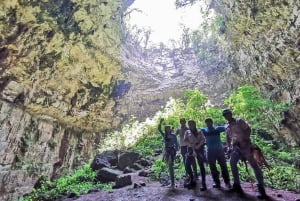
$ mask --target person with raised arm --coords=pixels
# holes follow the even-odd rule
[[[164,133],[162,130],[162,124],[164,120],[165,119],[161,119],[158,126],[158,130],[163,137],[164,141],[164,151],[165,149],[164,158],[168,165],[170,177],[171,179],[171,190],[173,190],[175,189],[175,185],[174,166],[174,162],[176,155],[177,150],[178,152],[179,147],[176,135],[172,132],[171,126],[167,125],[164,128]]]

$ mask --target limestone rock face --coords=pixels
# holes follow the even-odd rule
[[[11,0],[0,2],[0,139],[0,187],[1,191],[0,200],[15,200],[23,194],[30,192],[38,177],[42,172],[54,179],[64,169],[74,168],[90,158],[96,148],[100,138],[99,131],[113,128],[119,124],[114,122],[114,109],[115,102],[112,95],[121,67],[119,59],[121,38],[121,17],[124,10],[133,2],[118,0],[63,0],[45,0],[41,1]]]
[[[226,33],[229,44],[228,52],[232,57],[231,70],[234,82],[241,84],[249,83],[255,86],[261,90],[265,95],[276,101],[286,101],[296,103],[300,96],[300,23],[300,4],[298,0],[275,1],[246,1],[222,0],[222,6],[217,9],[224,15],[226,23]],[[299,142],[300,137],[299,132],[300,127],[296,125],[292,128],[283,128],[282,135],[290,139],[290,135]],[[299,120],[298,106],[294,106],[289,113],[289,117],[291,122]]]
[[[202,59],[196,51],[192,48],[183,49],[179,48],[171,49],[166,47],[154,48],[145,52],[141,50],[136,50],[131,44],[127,44],[126,48],[122,50],[122,74],[120,79],[124,79],[123,86],[124,94],[120,93],[116,96],[116,114],[126,119],[132,115],[140,119],[152,115],[162,107],[170,97],[176,98],[182,96],[187,89],[193,89],[197,88],[208,95],[213,104],[220,105],[224,97],[229,94],[230,89],[234,87],[234,83],[224,78],[229,76],[227,71],[228,67],[228,58],[226,53],[222,51],[219,45],[211,41],[204,48],[207,53],[213,55],[211,58]]]
[[[1,191],[0,200],[15,200],[21,195],[31,192],[32,188],[36,182],[40,174],[43,173],[47,175],[51,178],[55,178],[60,174],[62,170],[68,170],[80,165],[85,161],[89,159],[91,154],[99,141],[100,135],[95,133],[91,133],[84,130],[67,127],[61,124],[37,118],[32,116],[28,113],[21,109],[3,101],[0,101],[0,120],[1,124],[0,131],[0,185]]]
[[[281,130],[282,135],[286,138],[287,141],[292,143],[296,142],[299,146],[300,142],[300,137],[298,133],[298,129],[300,128],[300,115],[299,117],[300,109],[300,99],[296,99],[295,104],[295,105],[291,110],[283,112],[283,117],[284,117],[281,123],[282,123],[283,126]]]
[[[106,1],[96,0],[91,1],[71,0],[37,1],[13,0],[11,1],[1,1],[0,6],[0,91],[1,99],[14,103],[20,104],[26,111],[35,116],[50,118],[66,124],[92,130],[107,129],[113,127],[113,108],[115,104],[111,96],[115,83],[120,72],[120,66],[118,58],[120,51],[118,47],[121,41],[121,15],[125,6],[122,1],[110,0]]]

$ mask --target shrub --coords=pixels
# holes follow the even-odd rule
[[[41,187],[37,189],[33,189],[33,191],[29,194],[23,198],[21,198],[21,201],[36,201],[34,200],[45,201],[54,200],[62,197],[71,193],[75,193],[76,195],[85,194],[92,189],[100,189],[111,190],[111,184],[98,183],[94,183],[94,179],[96,172],[92,171],[89,164],[86,165],[73,172],[61,177],[54,181],[50,181],[50,180],[45,178],[45,174],[40,176],[44,178],[41,181]]]

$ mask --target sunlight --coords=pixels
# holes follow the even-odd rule
[[[106,134],[101,144],[101,147],[97,150],[100,152],[113,149],[127,149],[133,146],[143,137],[156,134],[156,132],[152,133],[150,127],[154,127],[156,131],[158,120],[164,118],[166,119],[171,116],[174,115],[178,107],[178,102],[174,98],[170,97],[168,101],[161,111],[156,112],[156,114],[151,118],[147,118],[145,121],[141,122],[134,118],[131,121],[133,122],[123,125],[123,126],[121,131],[116,131]]]
[[[131,25],[135,25],[141,28],[150,28],[152,31],[150,38],[150,42],[157,44],[161,42],[167,44],[171,39],[175,40],[179,39],[182,33],[182,27],[184,26],[193,30],[199,27],[202,21],[201,13],[200,10],[203,3],[199,2],[192,6],[188,6],[184,8],[176,9],[175,4],[175,0],[136,0],[129,9],[134,9],[139,10],[142,12],[136,11],[132,12],[130,16],[129,23]]]

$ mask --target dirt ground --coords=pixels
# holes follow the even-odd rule
[[[207,176],[207,184],[208,190],[204,192],[199,191],[200,185],[198,184],[196,188],[190,190],[183,187],[183,181],[177,181],[176,186],[176,190],[172,191],[167,187],[163,187],[158,181],[154,181],[149,178],[144,177],[140,177],[136,174],[132,174],[132,179],[133,183],[145,183],[147,186],[141,186],[137,188],[133,188],[133,185],[119,189],[115,189],[112,193],[101,191],[84,195],[74,198],[63,199],[66,201],[254,201],[258,200],[255,196],[256,192],[250,183],[243,183],[242,186],[246,194],[246,196],[242,198],[237,195],[233,193],[226,192],[225,188],[223,187],[220,189],[214,189],[212,186],[213,183],[210,175]],[[269,201],[294,201],[298,199],[300,200],[300,194],[295,193],[286,191],[270,189],[266,189],[267,193],[270,197]]]

